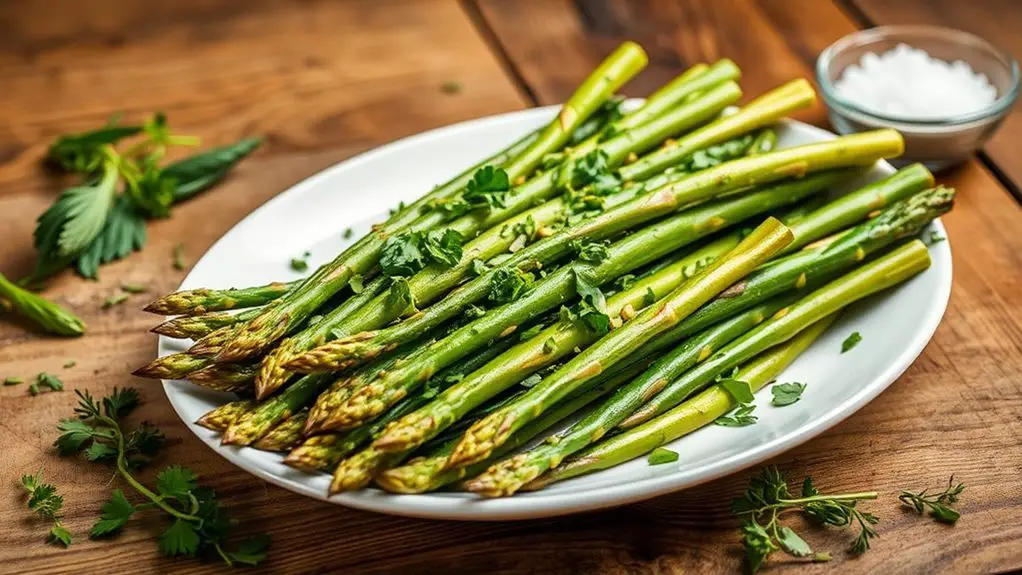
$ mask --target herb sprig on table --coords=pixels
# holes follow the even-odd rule
[[[33,279],[39,280],[72,265],[85,278],[96,278],[100,265],[122,258],[143,247],[146,241],[145,219],[168,217],[173,205],[209,188],[223,178],[235,164],[258,147],[262,140],[249,137],[229,146],[215,148],[166,165],[161,165],[170,147],[199,145],[198,137],[172,134],[164,114],[158,113],[141,124],[120,126],[115,119],[97,130],[60,136],[49,148],[46,162],[61,172],[79,175],[82,179],[81,184],[67,189],[49,209],[40,216],[35,233],[35,244],[38,254]],[[121,151],[115,146],[134,140]]]
[[[161,553],[170,556],[196,556],[214,553],[229,565],[240,564],[255,565],[265,559],[269,538],[264,534],[245,541],[232,550],[226,548],[233,524],[221,508],[214,492],[199,485],[198,478],[189,468],[174,465],[165,468],[157,476],[155,489],[146,486],[135,476],[135,472],[150,463],[165,441],[163,433],[145,422],[131,432],[122,427],[123,419],[140,404],[138,391],[125,387],[96,402],[88,392],[76,391],[79,401],[74,418],[61,421],[57,428],[62,432],[54,444],[62,455],[83,454],[88,461],[112,463],[117,473],[142,500],[131,498],[121,489],[115,489],[110,499],[103,504],[101,517],[90,530],[90,538],[100,538],[117,533],[139,512],[156,509],[162,511],[170,522],[158,540]]]
[[[27,507],[36,513],[40,518],[53,524],[47,536],[47,542],[59,543],[68,548],[72,543],[72,535],[61,523],[63,503],[63,497],[57,493],[57,489],[54,485],[42,482],[42,471],[32,475],[25,475],[21,477],[21,485],[28,493]]]

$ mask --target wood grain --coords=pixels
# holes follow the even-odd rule
[[[298,573],[709,573],[737,571],[741,558],[736,526],[726,509],[753,471],[625,508],[556,519],[506,523],[460,523],[393,518],[320,503],[262,483],[211,453],[180,424],[158,386],[125,375],[153,355],[152,318],[137,311],[145,295],[105,312],[99,306],[120,280],[145,283],[156,293],[172,289],[184,274],[170,269],[170,246],[185,239],[192,259],[248,212],[291,183],[369,146],[449,122],[522,107],[524,94],[541,104],[560,102],[589,70],[624,37],[639,40],[651,50],[652,67],[625,90],[641,96],[691,63],[728,55],[743,67],[748,96],[808,71],[808,65],[822,47],[855,27],[832,3],[818,0],[701,0],[682,2],[488,0],[465,7],[441,1],[167,2],[93,1],[87,9],[67,0],[0,5],[0,270],[17,274],[29,265],[31,220],[51,201],[57,187],[34,167],[48,138],[64,130],[90,127],[120,108],[134,117],[165,108],[176,126],[220,143],[253,133],[269,133],[269,145],[219,189],[182,207],[173,218],[150,226],[150,248],[104,270],[98,283],[63,276],[46,292],[83,313],[92,330],[85,339],[57,341],[0,322],[0,376],[57,370],[70,385],[102,394],[114,386],[143,385],[146,402],[137,416],[163,428],[173,441],[160,463],[179,463],[196,469],[249,531],[269,531],[275,539],[267,572]],[[947,180],[961,190],[958,206],[946,219],[955,254],[955,288],[945,320],[920,360],[884,394],[847,421],[775,461],[797,479],[810,472],[821,487],[834,490],[875,488],[885,496],[867,507],[882,516],[881,537],[866,556],[851,560],[840,551],[849,539],[837,530],[809,530],[814,545],[835,551],[835,562],[826,566],[771,559],[770,571],[820,572],[834,566],[849,572],[936,573],[996,572],[1022,568],[1019,518],[1022,509],[1022,283],[1022,213],[984,167],[973,161]],[[143,521],[110,542],[89,542],[83,537],[110,488],[108,470],[61,461],[52,453],[53,422],[71,412],[70,392],[31,397],[16,387],[0,389],[1,471],[6,480],[42,468],[68,497],[68,526],[79,538],[69,551],[41,544],[46,529],[28,517],[21,494],[12,488],[2,492],[0,572],[37,573],[206,573],[220,570],[218,565],[160,558],[152,539],[162,524]],[[964,518],[952,529],[905,513],[896,505],[897,488],[937,485],[953,472],[969,485],[961,504]],[[457,96],[441,95],[436,85],[451,78],[465,86]],[[801,117],[822,125],[826,114],[818,107]],[[59,369],[67,357],[79,361],[73,369]]]
[[[1022,23],[1022,11],[1018,2],[1014,0],[984,0],[978,3],[955,0],[901,0],[894,2],[879,0],[847,0],[857,15],[874,25],[923,24],[948,27],[963,30],[977,35],[1009,53],[1017,60],[1022,56],[1022,38],[1018,33]],[[1006,183],[1018,201],[1022,202],[1022,160],[1017,152],[1016,144],[1022,137],[1022,111],[1016,106],[999,129],[983,148],[987,158],[1003,175],[1002,183]]]

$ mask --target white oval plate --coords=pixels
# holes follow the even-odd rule
[[[414,517],[467,520],[508,520],[552,516],[625,504],[684,489],[749,467],[811,439],[861,408],[899,377],[922,351],[943,315],[951,289],[951,256],[948,241],[933,245],[931,269],[889,292],[855,305],[780,377],[780,381],[804,381],[809,387],[800,401],[783,409],[771,407],[760,393],[757,425],[741,428],[707,427],[666,446],[682,455],[677,463],[650,467],[644,457],[611,469],[553,485],[543,490],[490,501],[459,492],[396,496],[373,489],[326,498],[329,476],[306,474],[283,465],[281,454],[219,445],[218,434],[193,424],[203,414],[230,398],[227,394],[210,392],[182,381],[165,381],[164,387],[171,404],[193,433],[220,455],[258,477],[295,492],[355,508]],[[378,148],[312,176],[272,199],[234,227],[201,258],[180,288],[245,286],[298,277],[288,266],[289,259],[311,251],[310,265],[323,264],[354,239],[342,240],[342,231],[351,226],[357,238],[402,200],[409,200],[549,120],[558,108],[547,107],[480,119],[427,132]],[[832,133],[790,120],[779,127],[779,144],[786,147],[835,137]],[[185,350],[186,342],[160,337],[160,355]],[[854,330],[864,337],[856,349],[841,355],[841,341]],[[868,179],[878,179],[895,171],[883,161],[874,168]],[[937,221],[930,228],[943,236],[944,229]]]

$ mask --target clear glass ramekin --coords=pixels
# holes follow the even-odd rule
[[[906,152],[896,163],[924,162],[931,170],[936,171],[960,163],[982,146],[997,129],[1016,101],[1020,90],[1019,65],[1010,55],[975,35],[942,27],[907,25],[877,27],[847,35],[824,50],[817,60],[816,74],[832,125],[841,135],[880,128],[893,128],[902,133],[906,143]],[[968,114],[932,120],[921,120],[887,115],[863,108],[839,95],[834,85],[848,66],[859,63],[863,55],[869,52],[881,54],[902,43],[926,51],[932,57],[947,61],[964,60],[975,71],[985,74],[997,91],[997,99],[986,108]]]

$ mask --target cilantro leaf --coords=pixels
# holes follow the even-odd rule
[[[460,261],[462,256],[462,247],[464,239],[461,233],[453,229],[447,228],[442,230],[433,230],[428,232],[425,236],[423,247],[431,260],[435,262],[449,266],[457,265]]]
[[[490,284],[489,300],[499,304],[505,304],[515,301],[530,291],[534,283],[534,276],[515,268],[500,268],[494,271]]]
[[[74,419],[67,419],[59,422],[57,427],[61,434],[55,441],[54,445],[58,450],[61,455],[68,455],[76,453],[82,450],[86,445],[98,433],[93,427],[82,421]]]
[[[266,559],[267,553],[271,543],[271,538],[267,535],[261,534],[241,542],[236,550],[227,554],[231,561],[245,565],[256,566]]]
[[[402,315],[415,308],[415,303],[407,279],[400,277],[393,277],[391,283],[389,290],[385,300],[387,307],[395,313]]]
[[[467,183],[462,196],[463,201],[467,203],[470,209],[475,208],[504,207],[507,194],[510,189],[510,183],[508,173],[503,169],[488,165],[476,171],[471,180]]]
[[[47,537],[47,541],[53,543],[60,543],[66,548],[71,546],[72,542],[72,533],[61,525],[57,524],[52,527]]]
[[[841,351],[842,354],[847,352],[854,348],[861,342],[862,338],[858,331],[852,333],[843,341]]]
[[[780,534],[778,541],[785,550],[792,555],[799,557],[809,557],[813,552],[810,546],[799,536],[791,529],[787,527],[781,527]]]
[[[604,334],[610,331],[610,318],[607,314],[606,299],[601,290],[583,273],[573,268],[572,271],[575,277],[576,291],[581,298],[578,304],[566,313],[562,313],[562,319],[576,320],[580,321],[592,332],[598,334]]]
[[[96,130],[72,134],[66,134],[61,136],[49,146],[46,161],[52,166],[70,172],[85,174],[92,174],[99,168],[104,158],[103,151],[104,146],[115,144],[121,140],[138,134],[142,131],[142,126],[117,126],[115,117],[110,123]]]
[[[194,526],[187,521],[180,519],[176,519],[172,525],[166,529],[159,539],[159,548],[162,553],[167,556],[188,555],[195,555],[199,548],[200,538]]]
[[[130,503],[121,489],[116,489],[109,500],[104,503],[101,509],[101,518],[90,529],[89,534],[90,538],[96,538],[115,533],[128,521],[136,510],[135,506]]]
[[[799,382],[776,384],[771,387],[771,393],[773,397],[772,404],[779,407],[793,404],[799,400],[807,385]]]
[[[187,502],[190,494],[197,486],[197,478],[191,470],[185,467],[175,465],[166,468],[157,475],[157,490],[161,496],[169,498],[175,498],[183,502]]]
[[[597,264],[606,259],[610,255],[607,248],[608,242],[591,241],[576,239],[571,242],[571,247],[576,253],[579,260],[590,263]]]
[[[647,460],[650,465],[659,465],[677,461],[680,455],[676,452],[662,447],[658,447],[649,453]]]
[[[722,377],[718,376],[717,382],[724,390],[728,392],[737,403],[742,404],[747,404],[752,403],[755,399],[751,387],[749,383],[735,378],[737,374],[737,370],[729,377]]]
[[[422,249],[422,233],[413,232],[390,237],[385,241],[381,251],[380,264],[384,274],[391,276],[412,276],[426,265],[426,257]]]

